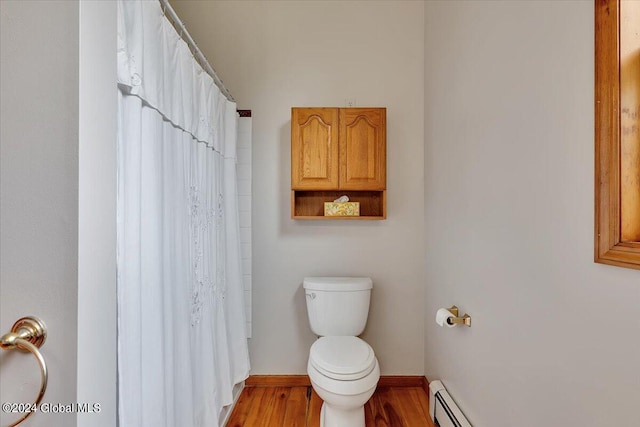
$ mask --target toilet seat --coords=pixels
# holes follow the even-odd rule
[[[376,365],[376,358],[373,350],[366,342],[355,336],[329,336],[320,338],[311,346],[310,353],[309,362],[318,372],[331,379],[342,381],[353,381],[361,379],[370,374]]]

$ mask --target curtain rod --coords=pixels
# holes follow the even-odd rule
[[[208,74],[213,78],[214,82],[228,100],[235,102],[235,100],[229,91],[224,85],[222,81],[217,74],[195,42],[189,33],[186,27],[169,3],[169,0],[159,0],[164,15],[169,18],[181,37],[187,44],[194,55],[194,57]]]

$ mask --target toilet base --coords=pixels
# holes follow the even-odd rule
[[[324,402],[321,407],[320,420],[320,427],[365,427],[365,423],[364,406],[360,406],[355,408],[349,408],[331,407]]]

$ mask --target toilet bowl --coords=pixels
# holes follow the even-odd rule
[[[364,405],[373,395],[380,376],[380,368],[374,352],[370,345],[358,337],[363,331],[367,321],[372,283],[371,278],[361,277],[307,277],[303,282],[307,303],[307,308],[311,329],[319,337],[310,348],[307,370],[312,386],[323,402],[321,413],[321,427],[365,427]]]
[[[365,427],[364,404],[372,397],[380,376],[379,366],[372,349],[367,343],[356,337],[350,336],[320,337],[311,347],[307,371],[314,389],[323,402],[320,424],[321,427]]]

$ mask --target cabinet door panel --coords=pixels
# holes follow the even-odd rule
[[[291,131],[292,135],[291,158],[292,189],[338,189],[338,108],[292,108]]]
[[[365,190],[381,190],[386,188],[386,108],[349,108],[340,110],[340,189]]]

